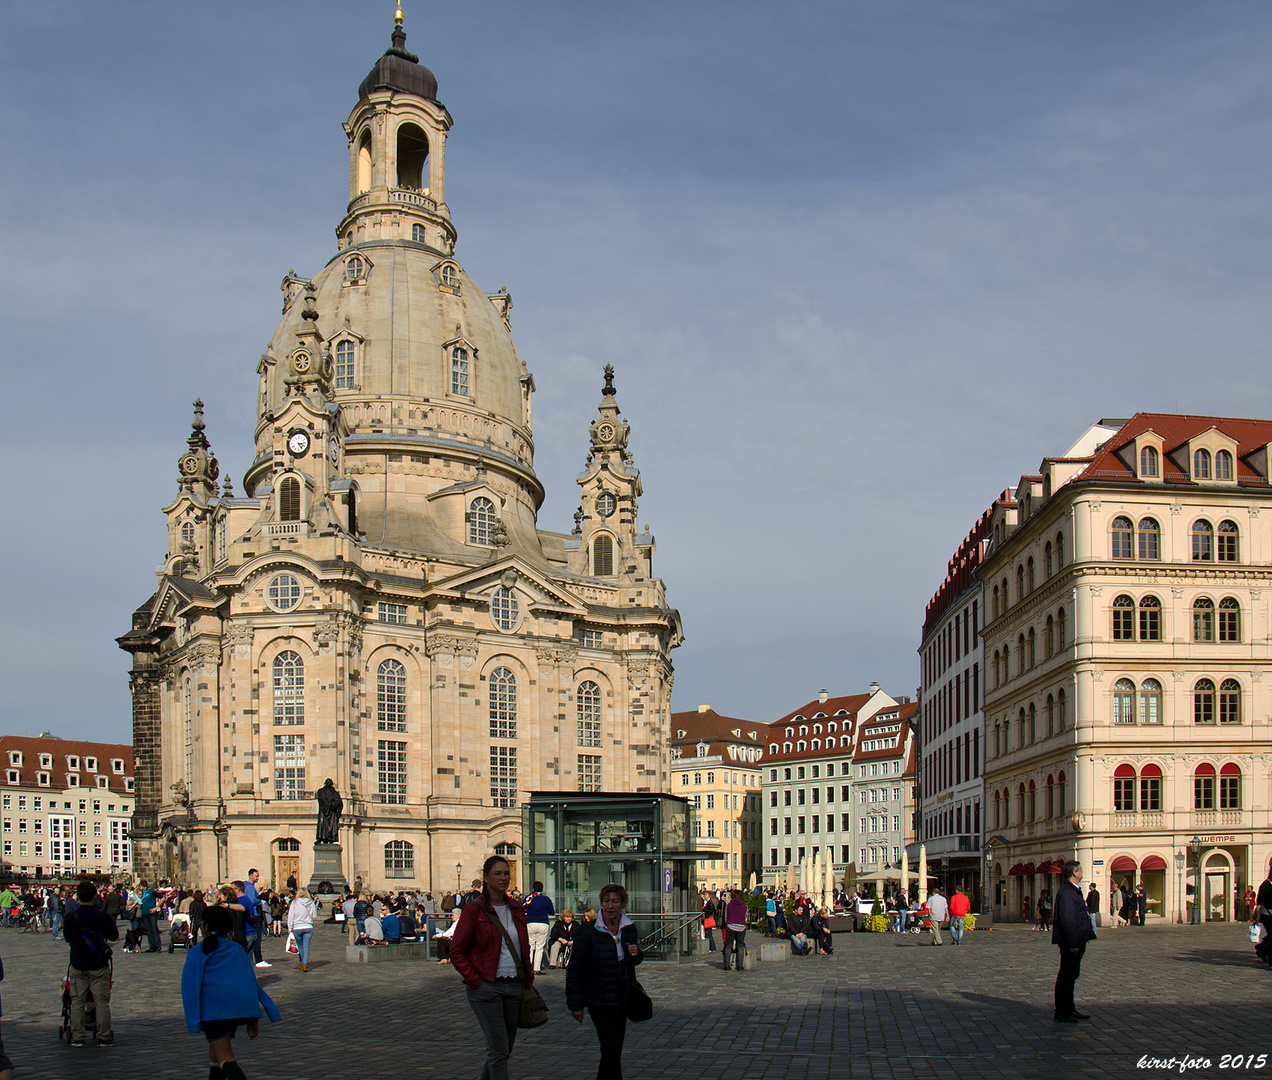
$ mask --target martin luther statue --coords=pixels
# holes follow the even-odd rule
[[[319,844],[338,844],[340,818],[343,808],[343,801],[335,787],[332,779],[328,778],[322,788],[317,793],[318,813],[315,842]]]

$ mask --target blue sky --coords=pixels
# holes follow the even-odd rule
[[[446,187],[465,268],[489,290],[512,290],[514,336],[536,380],[536,467],[549,492],[540,525],[568,531],[603,364],[612,362],[646,491],[640,514],[658,538],[657,568],[685,622],[673,705],[772,720],[825,688],[848,694],[876,679],[894,694],[914,693],[922,612],[959,540],[993,497],[1100,417],[1152,410],[1268,417],[1272,7],[1257,3],[1000,2],[513,4],[405,5],[408,44],[435,73],[453,118]],[[237,483],[250,456],[256,361],[277,322],[283,272],[313,273],[328,259],[348,188],[343,120],[391,28],[392,3],[0,3],[0,214],[5,422],[0,428],[6,581],[0,642],[0,730],[128,740],[127,658],[112,641],[152,589],[193,397],[203,397],[213,449]]]

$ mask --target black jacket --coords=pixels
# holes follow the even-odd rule
[[[118,940],[118,931],[115,920],[88,904],[82,904],[64,920],[63,935],[70,948],[70,965],[77,970],[84,971],[96,970],[108,966],[109,957],[94,953],[84,940],[85,931],[96,933],[99,947],[106,942]]]
[[[1079,889],[1068,880],[1058,888],[1055,900],[1052,933],[1052,942],[1065,949],[1077,948],[1095,937],[1084,899]]]
[[[569,942],[573,942],[579,923],[575,921],[567,923],[562,919],[557,919],[551,930],[549,940],[549,947],[560,939]]]
[[[624,1008],[628,988],[635,981],[634,966],[642,962],[644,956],[639,950],[637,930],[634,924],[624,926],[619,934],[624,956],[620,962],[614,940],[608,931],[599,928],[600,918],[599,914],[597,922],[580,927],[576,933],[566,975],[567,1008],[572,1012],[585,1008],[619,1010]],[[634,958],[627,954],[628,945],[636,945],[639,951]]]

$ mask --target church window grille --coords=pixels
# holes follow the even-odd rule
[[[468,350],[457,346],[451,349],[451,394],[462,396],[469,396],[469,380],[470,372]]]
[[[302,591],[299,581],[293,576],[286,574],[281,574],[274,577],[269,584],[267,592],[267,598],[271,606],[280,611],[287,611],[297,606],[300,601]]]
[[[586,648],[602,648],[602,632],[583,628],[579,628],[577,632],[577,639],[580,646]]]
[[[578,755],[578,792],[593,792],[602,790],[602,757],[594,755]]]
[[[293,477],[283,478],[280,485],[279,498],[279,516],[281,521],[300,521],[300,488],[299,481]]]
[[[470,505],[468,517],[469,533],[469,544],[488,546],[491,542],[496,516],[494,502],[488,498],[479,496],[473,499]]]
[[[295,838],[280,838],[277,842],[279,852],[293,852],[298,853],[300,850],[300,841]]]
[[[519,605],[514,593],[506,587],[501,586],[495,590],[491,605],[492,620],[501,631],[510,632],[515,629],[519,616]]]
[[[458,283],[458,275],[454,264],[446,263],[441,270],[441,276],[443,283],[449,287],[455,287]]]
[[[613,541],[608,534],[600,534],[593,540],[593,576],[612,576],[614,572]]]
[[[601,746],[601,697],[599,685],[591,681],[584,681],[578,687],[576,695],[577,725],[577,738],[579,746],[596,747]]]
[[[508,669],[501,667],[492,671],[488,681],[489,693],[489,733],[491,738],[513,740],[517,738],[517,690],[515,674]]]
[[[275,734],[274,739],[274,798],[282,800],[297,800],[304,797],[305,791],[306,764],[305,759],[305,736],[301,734]]]
[[[396,624],[405,624],[407,620],[407,605],[383,602],[378,602],[377,607],[377,621]]]
[[[396,659],[387,659],[379,665],[377,675],[377,728],[382,731],[406,731],[406,704],[407,696],[406,673],[404,666]]]
[[[304,720],[304,661],[296,652],[288,650],[277,655],[273,662],[273,699],[274,723],[281,725],[303,724]]]
[[[389,878],[414,878],[414,851],[413,846],[409,841],[395,840],[384,844],[385,876]]]
[[[335,376],[335,388],[352,388],[354,384],[355,343],[348,340],[341,340],[336,347]]]
[[[182,541],[186,543],[192,543],[194,539],[194,525],[190,522],[183,522],[180,531]]]
[[[346,260],[345,269],[346,278],[349,283],[353,283],[361,281],[365,277],[366,269],[366,262],[359,256],[355,255]]]
[[[216,544],[216,558],[219,563],[224,563],[228,557],[228,522],[224,516],[217,521],[215,528]]]
[[[193,763],[194,755],[194,724],[193,691],[192,679],[188,674],[183,681],[183,719],[184,751],[184,767],[183,778],[188,787],[193,785],[194,775]]]
[[[492,805],[501,808],[515,808],[517,804],[517,748],[500,745],[490,747],[490,785]]]
[[[406,800],[407,766],[407,744],[403,741],[391,741],[379,740],[377,750],[377,801],[386,804],[403,804]]]
[[[423,243],[427,242],[427,235],[425,226],[418,224],[412,224],[412,240],[416,242]]]

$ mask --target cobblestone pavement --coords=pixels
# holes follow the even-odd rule
[[[1265,1066],[1240,1071],[1272,1077],[1272,1038],[1266,1034],[1272,971],[1255,960],[1242,924],[1200,927],[1157,925],[1103,932],[1087,951],[1076,1000],[1094,1018],[1082,1024],[1054,1024],[1050,1005],[1058,952],[1043,935],[1018,927],[975,932],[962,947],[932,948],[928,935],[838,935],[835,956],[762,965],[754,972],[724,973],[716,960],[644,965],[640,978],[657,1005],[653,1021],[629,1027],[624,1062],[627,1079],[725,1076],[732,1078],[956,1077],[1128,1076],[1143,1055],[1209,1057],[1213,1068],[1184,1074],[1229,1075],[1219,1069],[1222,1054],[1269,1054]],[[253,1078],[414,1077],[475,1080],[483,1057],[477,1029],[454,970],[428,961],[355,966],[343,960],[343,940],[330,925],[317,932],[308,975],[283,958],[280,939],[268,940],[265,953],[276,965],[257,974],[284,1014],[282,1024],[263,1024],[258,1041],[236,1040],[240,1060]],[[57,1040],[58,980],[66,966],[66,946],[47,937],[0,929],[6,973],[3,989],[5,1043],[21,1078],[92,1080],[207,1076],[203,1040],[184,1031],[178,983],[184,955],[116,953],[113,1001],[117,1046],[72,1048]],[[598,1058],[593,1028],[573,1022],[565,1010],[562,973],[550,971],[540,982],[553,1014],[548,1026],[520,1034],[511,1069],[512,1080],[591,1080]]]

